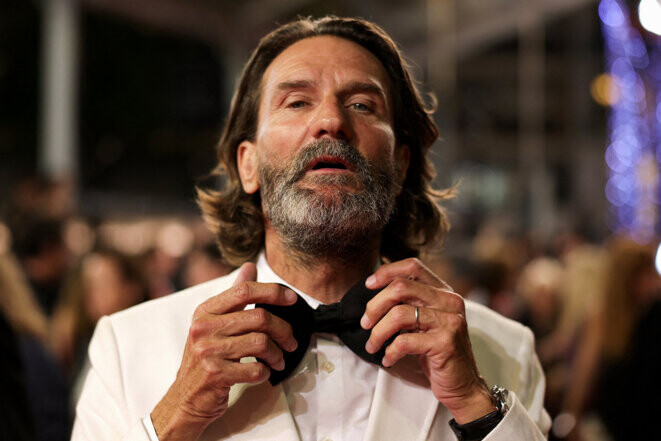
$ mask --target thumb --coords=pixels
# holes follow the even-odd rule
[[[257,277],[257,269],[255,264],[251,262],[245,262],[240,268],[237,276],[233,284],[235,286],[243,282],[250,281],[256,281]]]

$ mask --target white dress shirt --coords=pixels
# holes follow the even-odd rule
[[[287,400],[302,440],[319,441],[362,441],[366,429],[379,367],[363,360],[355,354],[334,334],[314,333],[311,338],[309,347],[300,364],[290,376],[282,382]],[[311,308],[315,309],[322,303],[286,282],[273,271],[262,252],[257,260],[257,281],[264,283],[278,283],[288,286],[303,298]],[[150,417],[145,416],[143,423],[151,441],[159,441]]]

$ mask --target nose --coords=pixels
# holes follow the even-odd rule
[[[343,106],[335,100],[329,99],[322,102],[318,106],[312,117],[310,125],[310,129],[312,136],[316,139],[324,137],[329,137],[337,139],[350,140],[353,136],[350,122]]]

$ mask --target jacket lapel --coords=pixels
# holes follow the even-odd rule
[[[366,441],[406,440],[419,441],[426,440],[438,409],[439,404],[430,390],[428,381],[421,369],[416,357],[407,356],[390,369],[381,368],[377,378],[373,402],[364,439]]]

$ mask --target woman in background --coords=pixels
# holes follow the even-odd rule
[[[575,374],[567,393],[565,409],[568,416],[575,418],[578,423],[570,438],[575,440],[608,439],[621,440],[652,439],[658,437],[657,402],[661,389],[659,379],[661,368],[661,302],[659,296],[661,281],[654,265],[654,255],[651,249],[626,239],[614,239],[608,248],[608,255],[603,281],[604,294],[600,306],[587,322],[577,356]],[[608,434],[601,433],[587,416],[591,410]]]
[[[90,253],[82,259],[79,265],[66,282],[61,304],[56,309],[53,321],[53,343],[60,359],[69,368],[72,385],[71,396],[71,405],[75,406],[87,372],[87,347],[97,321],[103,316],[117,312],[146,300],[146,285],[139,269],[129,258],[114,250],[102,249]]]

